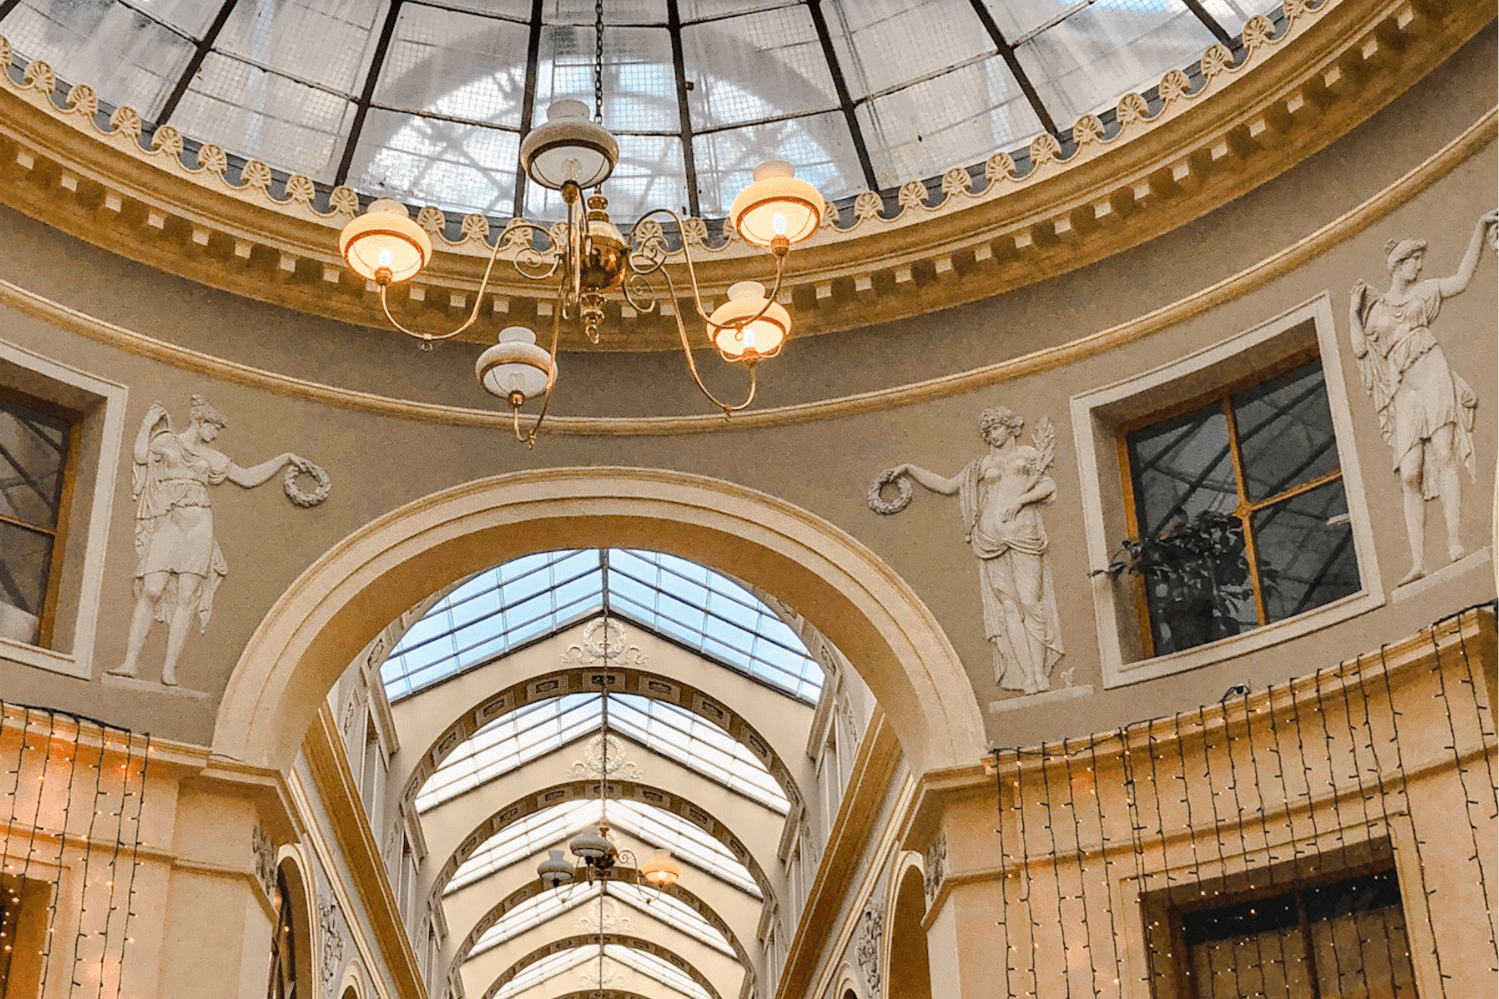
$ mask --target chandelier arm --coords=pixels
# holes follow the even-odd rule
[[[781,288],[784,274],[786,253],[775,253],[776,269],[773,285],[766,298],[766,305],[753,316],[735,323],[735,328],[743,329],[762,318],[772,306]],[[693,294],[694,308],[700,318],[706,323],[712,324],[710,316],[705,310],[692,259],[684,241],[682,253],[689,275]],[[667,208],[655,208],[636,220],[635,227],[653,215],[660,214],[670,217],[676,224],[680,233],[685,231],[683,220],[672,210]],[[645,273],[660,271],[665,275],[665,256],[661,261]]]
[[[550,373],[544,394],[542,406],[528,434],[522,436],[519,427],[519,407],[513,407],[513,417],[517,439],[525,443],[529,449],[534,447],[537,435],[549,409],[556,377],[556,360],[560,336],[560,327],[562,316],[561,301],[565,280],[558,288],[559,306],[553,310],[553,320],[552,339],[549,355],[549,369]]]
[[[459,326],[447,333],[437,334],[412,330],[399,322],[393,315],[389,307],[387,295],[388,284],[384,283],[378,285],[378,295],[383,312],[388,321],[398,330],[424,342],[424,346],[428,346],[432,343],[453,338],[470,328],[477,321],[484,296],[487,291],[503,241],[498,233],[475,297],[474,304],[467,319]]]
[[[749,372],[750,383],[747,397],[740,404],[726,404],[716,397],[706,386],[699,375],[679,308],[673,308],[673,314],[690,373],[700,392],[723,411],[726,417],[730,414],[748,408],[754,400],[757,389],[757,366],[753,360],[746,362]],[[677,301],[675,293],[675,286],[668,271],[662,270],[673,302]]]

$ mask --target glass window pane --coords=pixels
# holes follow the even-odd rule
[[[209,53],[172,120],[185,134],[247,157],[258,158],[281,169],[303,173],[315,179],[331,181],[342,144],[352,122],[353,104],[341,97],[216,53]]]
[[[0,401],[0,515],[47,529],[54,529],[57,524],[66,461],[68,426],[63,420],[36,412],[18,404]]]
[[[855,99],[915,81],[995,51],[992,41],[970,5],[946,0],[845,0],[836,4],[823,4],[838,61],[849,89]]]
[[[1166,529],[1210,511],[1223,512],[1237,508],[1238,492],[1230,449],[1227,421],[1217,403],[1197,411],[1130,433],[1127,438],[1131,476],[1135,493],[1139,537],[1154,537]]]
[[[507,215],[514,209],[515,164],[521,139],[517,132],[375,109],[368,112],[349,174],[357,186],[386,193],[403,200],[424,203],[440,203],[455,210]]]
[[[1234,396],[1232,401],[1246,489],[1250,501],[1261,500],[1338,470],[1339,460],[1320,360]]]
[[[417,5],[403,6],[374,94],[376,103],[410,111],[430,113],[518,130],[521,124],[529,28],[524,24]],[[495,160],[490,166],[503,171],[506,161]]]
[[[114,0],[72,0],[68,2],[29,0],[10,13],[4,21],[4,32],[17,54],[27,60],[41,59],[50,64],[63,82],[93,86],[101,98],[111,104],[132,106],[148,120],[153,120],[193,54],[193,43],[149,17]]]
[[[1166,71],[1196,62],[1216,38],[1179,0],[1113,0],[1084,7],[1016,47],[1016,55],[1054,118],[1063,128],[1083,115],[1113,107],[1124,93],[1153,88]]]
[[[813,184],[825,198],[835,199],[859,193],[867,187],[844,115],[834,112],[694,135],[694,155],[702,213],[710,217],[725,217],[733,198],[752,181],[752,170],[773,154],[793,164],[799,177]]]
[[[40,619],[44,608],[53,549],[52,536],[0,521],[0,601],[33,618]],[[36,641],[36,622],[16,617],[8,612],[4,615],[8,622],[13,619],[31,626],[33,634],[24,641]],[[17,626],[18,633],[24,628]]]
[[[835,86],[809,10],[797,5],[685,26],[682,31],[684,70],[690,84],[689,103],[694,131],[699,132],[773,117],[835,108],[838,103]],[[800,167],[802,162],[789,156],[781,156]]]
[[[214,50],[241,57],[260,66],[349,95],[357,94],[363,83],[364,70],[368,63],[374,26],[383,19],[386,4],[359,0],[239,0],[217,40]],[[287,110],[280,102],[270,106],[281,113]],[[231,151],[244,152],[231,146]]]
[[[1163,655],[1222,639],[1256,627],[1259,622],[1242,523],[1236,516],[1216,514],[1204,517],[1161,535],[1154,569],[1145,570],[1144,581],[1156,655]]]
[[[1346,502],[1341,481],[1336,480],[1254,513],[1252,521],[1268,621],[1290,617],[1359,591],[1361,586]]]
[[[856,108],[880,184],[892,186],[913,178],[935,176],[954,166],[966,166],[982,162],[996,150],[1016,146],[1042,131],[1040,121],[1001,57],[995,56],[886,95]]]
[[[626,132],[680,131],[680,120],[670,38],[666,29],[624,27],[604,31],[604,125],[615,133]],[[593,109],[595,44],[591,8],[588,27],[551,23],[542,28],[533,121],[544,121],[547,106],[560,99],[578,99]]]

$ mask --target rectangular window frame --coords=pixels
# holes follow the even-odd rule
[[[40,399],[0,383],[0,406],[9,404],[35,411],[67,423],[67,449],[62,472],[63,482],[59,497],[57,521],[51,529],[0,514],[0,522],[51,535],[53,543],[45,593],[39,621],[36,645],[44,649],[51,647],[59,594],[61,590],[63,559],[66,548],[78,466],[78,453],[82,437],[83,414],[44,399]]]
[[[1077,395],[1070,399],[1096,625],[1105,690],[1185,672],[1266,648],[1381,607],[1386,601],[1367,507],[1330,295],[1325,292],[1263,323],[1161,365]],[[1218,394],[1223,386],[1243,386],[1310,352],[1320,354],[1362,587],[1359,591],[1312,610],[1217,641],[1157,657],[1146,643],[1149,627],[1140,628],[1143,594],[1136,581],[1115,580],[1106,571],[1123,537],[1134,532],[1133,499],[1118,429],[1136,420],[1159,418],[1177,408]]]
[[[0,338],[0,385],[6,393],[41,402],[75,416],[67,476],[69,489],[60,510],[59,544],[54,550],[54,568],[49,583],[49,601],[54,590],[57,595],[40,639],[44,644],[31,644],[0,638],[0,663],[21,665],[86,680],[93,679],[97,628],[104,581],[104,565],[121,453],[124,440],[128,388]]]
[[[1346,484],[1342,468],[1342,451],[1339,447],[1339,469],[1255,501],[1248,494],[1237,430],[1237,420],[1231,405],[1232,398],[1245,390],[1272,380],[1323,358],[1317,347],[1307,347],[1237,380],[1160,409],[1125,420],[1114,429],[1123,485],[1122,499],[1130,538],[1141,538],[1134,474],[1129,454],[1128,436],[1135,432],[1217,404],[1225,417],[1230,443],[1230,455],[1240,502],[1231,513],[1244,523],[1245,551],[1251,577],[1258,624],[1255,630],[1277,623],[1268,621],[1252,523],[1253,514],[1335,481]],[[1135,593],[1140,636],[1147,658],[1156,658],[1154,629],[1150,615],[1146,582],[1139,574],[1130,577]],[[1326,364],[1324,360],[1323,367],[1325,386]]]

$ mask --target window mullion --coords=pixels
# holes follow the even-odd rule
[[[1342,479],[1342,470],[1338,468],[1322,476],[1287,490],[1272,497],[1250,504],[1250,512],[1255,513],[1335,481]]]
[[[1245,542],[1245,554],[1254,596],[1259,626],[1268,622],[1258,564],[1256,541],[1252,528],[1252,506],[1248,497],[1247,482],[1237,436],[1237,427],[1230,395],[1225,395],[1220,403],[1226,420],[1229,442],[1229,451],[1234,467],[1239,500],[1235,513],[1241,521]]]

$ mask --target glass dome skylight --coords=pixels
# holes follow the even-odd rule
[[[1064,132],[1083,113],[1106,111],[1126,90],[1151,88],[1166,70],[1192,65],[1214,40],[1232,44],[1256,5],[1239,0],[605,0],[605,124],[619,140],[622,157],[606,189],[621,220],[658,205],[719,218],[767,150],[774,150],[831,199],[888,188],[1020,146],[1041,131]],[[0,5],[0,28],[21,60],[46,59],[66,83],[90,83],[106,103],[133,105],[148,122],[170,123],[191,139],[324,182],[460,211],[550,219],[560,212],[556,194],[528,184],[516,161],[520,138],[557,98],[592,99],[593,4],[580,0],[542,0],[536,22],[530,0],[25,0]]]
[[[403,637],[381,670],[389,698],[395,701],[461,671],[483,664],[525,643],[582,620],[603,608],[671,639],[719,663],[810,704],[815,703],[824,677],[797,634],[747,589],[723,575],[676,556],[620,549],[588,549],[545,553],[518,558],[470,578],[439,600]]]

